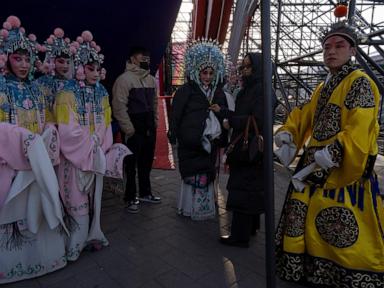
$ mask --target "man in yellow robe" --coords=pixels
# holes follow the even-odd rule
[[[384,236],[383,232],[384,214],[376,175],[372,169],[378,152],[377,139],[379,133],[378,112],[380,95],[376,85],[367,75],[352,64],[351,58],[356,52],[357,38],[352,28],[341,22],[331,27],[322,40],[324,62],[329,71],[326,80],[318,85],[313,94],[310,102],[293,110],[285,123],[275,136],[275,142],[279,149],[275,152],[283,164],[289,165],[299,150],[305,148],[290,184],[276,235],[277,273],[283,280],[308,283],[325,287],[384,287]]]

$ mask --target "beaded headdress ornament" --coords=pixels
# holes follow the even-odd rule
[[[189,79],[194,81],[202,88],[202,84],[200,80],[200,72],[208,67],[214,69],[214,78],[211,84],[213,92],[216,88],[218,83],[222,81],[224,77],[225,73],[225,67],[223,53],[222,53],[218,44],[215,40],[201,39],[194,41],[188,46],[185,57],[185,61],[186,75]]]
[[[76,75],[76,79],[83,81],[85,78],[84,69],[84,65],[95,62],[99,64],[99,65],[103,64],[104,60],[104,55],[100,53],[101,49],[99,45],[98,46],[94,40],[93,42],[93,34],[89,31],[83,31],[81,36],[77,37],[76,41],[70,45],[76,48],[76,52],[74,55],[74,60]],[[106,72],[104,68],[102,68],[100,74],[100,79],[103,80]]]
[[[70,44],[70,38],[64,38],[64,31],[60,28],[56,28],[53,33],[44,43],[44,45],[38,45],[38,50],[45,53],[45,57],[43,65],[39,64],[39,68],[41,72],[46,73],[54,74],[54,59],[58,57],[65,57],[69,58],[73,61],[73,56],[76,52],[76,47],[71,45]]]

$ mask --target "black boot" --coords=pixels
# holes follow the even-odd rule
[[[249,242],[247,241],[242,241],[235,239],[229,235],[225,235],[220,237],[219,242],[224,245],[238,247],[244,248],[248,248],[249,246]]]

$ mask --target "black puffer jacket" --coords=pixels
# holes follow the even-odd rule
[[[235,158],[229,162],[230,174],[227,186],[228,193],[227,209],[233,210],[248,214],[258,214],[263,213],[264,209],[263,172],[262,168],[263,166],[262,159],[257,163],[246,163],[243,161],[239,161]],[[244,79],[244,86],[237,96],[235,110],[229,117],[230,125],[233,129],[231,141],[244,131],[248,116],[252,114],[254,115],[260,132],[262,135],[264,126],[264,105],[262,81],[262,57],[260,53],[249,53],[252,64],[252,75]]]
[[[178,156],[180,173],[183,178],[202,173],[208,173],[210,180],[214,179],[215,171],[215,159],[216,155],[215,151],[216,145],[212,145],[212,151],[209,155],[202,147],[202,137],[205,126],[205,122],[208,116],[210,103],[207,98],[195,82],[191,81],[179,88],[176,92],[172,103],[170,127],[170,138],[176,138],[178,143]],[[221,124],[223,119],[227,117],[228,111],[226,107],[226,100],[224,92],[219,86],[215,92],[214,96],[212,100],[212,104],[218,104],[222,109],[219,113],[215,113]]]

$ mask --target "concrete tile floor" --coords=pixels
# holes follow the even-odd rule
[[[265,263],[264,226],[253,240],[249,249],[221,246],[217,240],[219,235],[227,233],[231,215],[225,209],[227,175],[221,173],[218,214],[217,219],[201,222],[195,222],[176,214],[177,193],[180,186],[180,179],[177,171],[152,170],[153,193],[162,197],[162,204],[141,204],[141,211],[137,214],[130,214],[125,211],[118,189],[112,189],[110,183],[106,187],[103,199],[102,226],[111,246],[97,252],[84,251],[78,261],[71,263],[63,269],[38,278],[1,286],[5,288],[21,287],[26,288],[44,287],[55,288],[113,288],[122,287],[133,288],[137,287],[146,288],[174,287],[191,288],[261,288],[266,286],[264,262]],[[275,176],[276,221],[277,221],[288,183],[289,173],[284,169],[277,166]],[[277,288],[303,287],[277,280]]]

